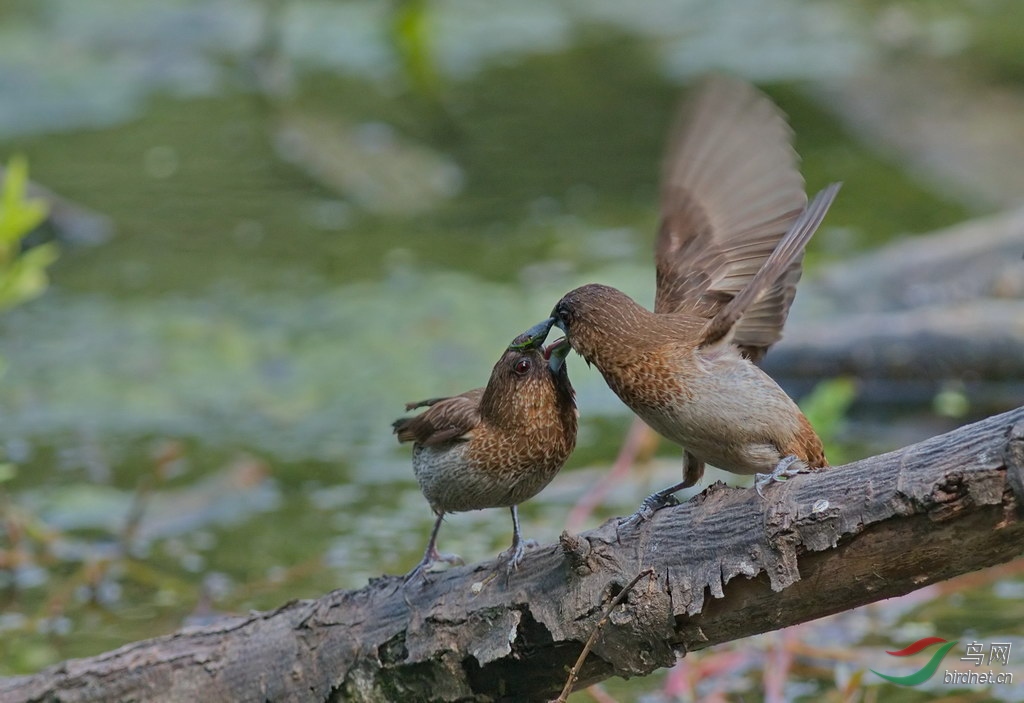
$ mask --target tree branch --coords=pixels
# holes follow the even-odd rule
[[[907,592],[957,575],[1010,560],[1024,551],[1024,527],[1020,509],[1024,492],[1024,407],[903,449],[811,475],[802,475],[769,489],[764,501],[753,491],[716,484],[684,505],[661,511],[641,527],[617,529],[614,520],[595,530],[529,552],[518,572],[507,579],[495,561],[454,569],[406,587],[400,577],[381,577],[359,591],[336,591],[317,600],[291,602],[272,612],[256,613],[130,645],[93,658],[68,661],[34,675],[0,680],[0,701],[230,700],[243,701],[543,700],[555,697],[609,601],[643,570],[653,568],[657,576],[640,583],[613,613],[578,674],[580,687],[613,676],[640,676],[674,663],[676,654],[795,624]]]

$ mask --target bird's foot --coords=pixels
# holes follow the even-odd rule
[[[512,546],[501,555],[506,561],[506,572],[509,576],[516,571],[524,556],[526,547],[525,540]]]
[[[639,508],[633,515],[620,521],[618,526],[637,526],[648,520],[659,510],[663,508],[681,504],[673,492],[662,491],[653,494],[644,499]]]
[[[771,473],[765,474],[756,473],[754,486],[759,496],[764,497],[763,489],[772,484],[772,483],[784,481],[797,475],[803,473],[809,473],[809,470],[804,462],[794,455],[788,455],[780,460],[775,468]]]
[[[411,571],[404,577],[407,584],[424,578],[426,574],[443,571],[455,566],[460,566],[465,564],[464,560],[459,556],[454,554],[445,554],[435,551],[432,553],[425,555],[422,561]]]
[[[524,556],[527,548],[535,548],[538,544],[534,539],[524,539],[515,542],[510,548],[502,552],[500,556],[506,560],[506,571],[509,576],[516,571]]]

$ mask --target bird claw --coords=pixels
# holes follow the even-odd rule
[[[536,546],[536,542],[532,540],[521,540],[500,555],[507,560],[506,571],[509,576],[516,571],[524,556],[526,547],[529,546]]]
[[[460,566],[465,564],[464,560],[458,555],[454,554],[446,554],[435,552],[427,556],[411,571],[404,577],[407,584],[424,578],[426,574],[439,572],[455,566]],[[439,566],[443,564],[448,566]]]
[[[506,568],[508,576],[517,570],[525,554],[526,549],[531,549],[538,546],[538,541],[531,539],[521,539],[513,543],[511,547],[500,554],[499,556],[507,560]]]
[[[633,515],[620,521],[618,526],[637,526],[650,519],[659,510],[666,507],[675,506],[681,503],[673,493],[663,493],[659,492],[651,495],[644,499],[639,508]]]
[[[810,471],[803,462],[795,455],[788,455],[780,460],[775,468],[771,473],[763,474],[759,473],[755,475],[755,481],[754,486],[756,491],[761,498],[765,498],[763,491],[766,487],[776,482],[781,482],[802,473],[807,473]],[[795,468],[794,464],[799,464]]]

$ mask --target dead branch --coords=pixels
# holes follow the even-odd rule
[[[578,673],[578,687],[613,676],[640,676],[674,663],[675,655],[794,624],[905,593],[957,575],[1011,560],[1024,551],[1024,528],[1020,508],[1024,491],[1024,407],[912,446],[774,486],[762,501],[754,491],[715,484],[687,504],[661,511],[641,527],[618,529],[613,521],[587,533],[530,551],[518,572],[507,579],[495,561],[454,569],[406,588],[399,577],[381,577],[358,591],[336,591],[316,600],[291,602],[272,612],[256,613],[126,646],[92,658],[68,661],[34,675],[0,680],[0,702],[33,701],[457,701],[546,700],[556,696],[612,596],[622,591],[635,575],[649,568],[657,575],[633,590],[613,612]]]

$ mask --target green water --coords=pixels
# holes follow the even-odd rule
[[[648,303],[654,295],[651,256],[659,159],[664,135],[686,80],[666,69],[668,37],[686,36],[685,22],[660,3],[645,5],[651,16],[625,16],[611,3],[588,8],[528,3],[491,19],[456,2],[427,6],[435,35],[417,52],[394,51],[388,13],[368,3],[259,5],[170,3],[163,19],[148,2],[124,16],[117,3],[96,3],[88,14],[69,1],[0,4],[4,18],[0,87],[9,97],[16,76],[28,87],[23,109],[0,112],[0,157],[24,152],[37,182],[110,218],[117,232],[98,246],[65,243],[47,295],[0,318],[0,447],[16,474],[0,486],[8,529],[0,554],[0,674],[20,673],[174,630],[187,619],[274,606],[412,567],[422,551],[433,517],[412,481],[408,447],[397,447],[389,428],[405,402],[478,387],[511,337],[544,317],[563,291],[589,281],[607,282]],[[756,75],[791,117],[810,190],[837,178],[847,184],[809,254],[812,268],[908,232],[927,231],[960,221],[972,212],[853,137],[805,91],[801,82],[831,69],[785,51],[819,52],[832,34],[807,30],[805,47],[768,40],[748,50],[778,52]],[[571,503],[614,457],[630,418],[596,373],[570,359],[583,422],[578,450],[553,488],[523,508],[524,528],[534,539],[555,539]],[[441,547],[473,561],[493,557],[511,536],[505,510],[453,516],[441,533]],[[677,449],[663,444],[660,469],[618,492],[593,521],[628,511],[646,491],[674,473]],[[946,636],[977,626],[968,611],[951,606],[938,619]],[[285,89],[257,90],[261,77],[283,67],[290,75]],[[648,681],[612,685],[624,698],[655,687]],[[832,46],[838,62],[860,50],[848,37]],[[775,2],[772,16],[801,12],[800,3]],[[277,38],[260,30],[261,19],[284,28]],[[1009,632],[998,617],[981,634]],[[703,6],[702,26],[713,26],[715,10]],[[485,32],[499,18],[514,30]]]

